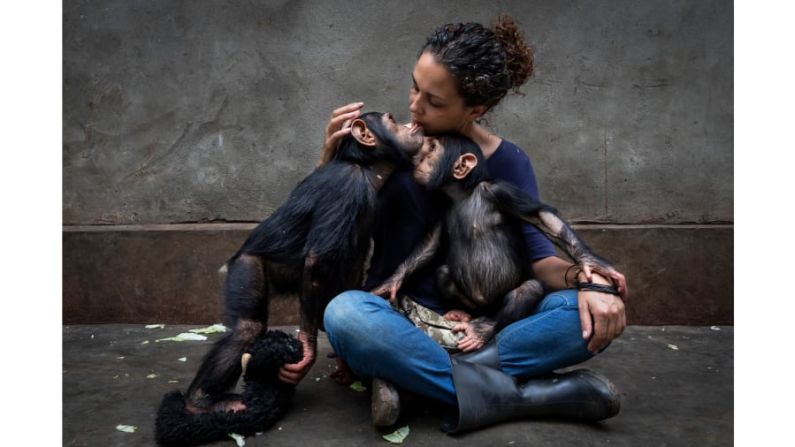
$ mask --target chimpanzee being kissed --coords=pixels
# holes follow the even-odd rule
[[[421,130],[398,125],[389,113],[373,113],[362,115],[352,123],[351,134],[341,141],[334,160],[319,168],[297,185],[286,202],[252,231],[243,245],[227,262],[228,272],[224,287],[224,303],[226,320],[232,331],[216,343],[205,357],[188,391],[192,412],[211,409],[241,409],[235,402],[225,403],[222,396],[235,385],[241,373],[241,357],[250,343],[267,328],[269,297],[275,292],[299,294],[300,303],[300,330],[299,337],[304,347],[304,362],[311,361],[316,350],[316,337],[326,305],[335,296],[343,291],[361,286],[364,260],[368,251],[376,193],[394,169],[401,166],[410,167],[412,156],[418,152],[424,142]]]
[[[414,180],[428,189],[442,191],[452,202],[445,216],[428,237],[384,284],[372,291],[379,296],[389,293],[392,302],[407,276],[429,262],[441,245],[447,248],[445,263],[437,269],[437,283],[443,296],[468,311],[453,310],[444,315],[447,320],[469,322],[453,329],[469,329],[459,345],[466,351],[477,349],[508,324],[529,316],[544,295],[544,288],[540,282],[531,278],[530,266],[520,227],[521,222],[527,222],[537,227],[576,262],[589,277],[592,270],[614,278],[617,273],[609,262],[595,255],[591,251],[554,209],[535,200],[521,190],[506,182],[490,180],[485,161],[478,145],[463,136],[450,135],[438,137],[426,137],[427,142],[415,159]],[[614,288],[587,283],[579,286],[616,294]],[[468,312],[482,315],[470,321]]]

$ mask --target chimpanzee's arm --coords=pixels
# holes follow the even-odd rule
[[[300,304],[300,330],[311,336],[316,336],[318,332],[319,324],[322,317],[323,305],[320,293],[320,282],[317,277],[317,256],[311,251],[305,259],[301,285]]]
[[[412,273],[425,265],[432,259],[438,248],[440,243],[442,223],[440,222],[436,226],[432,232],[426,239],[397,269],[385,282],[371,292],[373,294],[382,296],[389,291],[390,296],[389,299],[392,303],[396,298],[397,293],[405,278]]]
[[[581,240],[570,226],[560,217],[555,209],[534,199],[521,190],[506,182],[498,182],[486,185],[487,193],[501,212],[523,220],[537,227],[554,243],[576,262],[582,265],[605,273],[609,273],[615,270],[610,262],[594,254],[586,244]]]
[[[323,309],[323,304],[320,286],[320,282],[317,277],[317,257],[314,252],[310,252],[305,259],[302,279],[300,299],[300,329],[298,337],[303,346],[303,358],[297,363],[284,365],[280,368],[279,377],[282,381],[297,384],[306,374],[315,362],[317,349],[317,336]]]

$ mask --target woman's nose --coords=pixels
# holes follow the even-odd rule
[[[409,100],[409,111],[412,113],[418,113],[419,111],[419,100],[418,95],[410,95]]]

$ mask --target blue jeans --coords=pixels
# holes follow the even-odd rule
[[[324,314],[324,325],[330,342],[335,351],[358,376],[384,378],[400,387],[451,405],[457,405],[449,354],[433,340],[413,325],[405,316],[393,309],[385,299],[362,291],[349,291],[341,294],[331,301]],[[581,334],[576,289],[551,292],[540,302],[533,315],[506,327],[496,335],[501,368],[505,373],[521,378],[543,375],[557,369],[582,362],[592,357]]]

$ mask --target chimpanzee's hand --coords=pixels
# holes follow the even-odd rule
[[[595,272],[607,277],[616,289],[617,289],[622,300],[626,301],[628,297],[628,291],[625,276],[616,270],[613,266],[606,262],[595,259],[581,262],[580,267],[581,270],[588,282],[593,282],[593,273]]]
[[[471,320],[471,316],[466,312],[462,310],[452,310],[443,315],[444,320],[453,321],[468,322]]]
[[[299,340],[303,346],[303,358],[297,363],[284,365],[280,368],[278,376],[281,381],[297,385],[309,371],[314,363],[316,358],[317,345],[316,336],[312,337],[302,331],[297,335]]]
[[[371,291],[372,294],[383,297],[388,294],[388,299],[390,303],[395,304],[397,299],[397,294],[402,284],[402,278],[396,277],[393,276],[376,288]]]
[[[465,336],[458,341],[458,348],[464,352],[468,352],[476,350],[480,348],[488,342],[494,336],[494,322],[483,317],[467,322],[462,322],[456,325],[452,328],[452,332],[464,332]]]
[[[614,295],[593,291],[583,290],[578,293],[578,303],[583,339],[588,340],[587,349],[594,354],[608,345],[607,344],[622,333],[626,326],[626,318],[625,307],[622,299]],[[600,283],[607,283],[606,279],[595,273],[593,282]]]
[[[360,102],[355,102],[339,108],[333,111],[325,131],[324,141],[320,158],[318,163],[318,167],[322,166],[333,158],[339,143],[343,137],[350,133],[350,124],[353,119],[358,116],[364,103]]]

